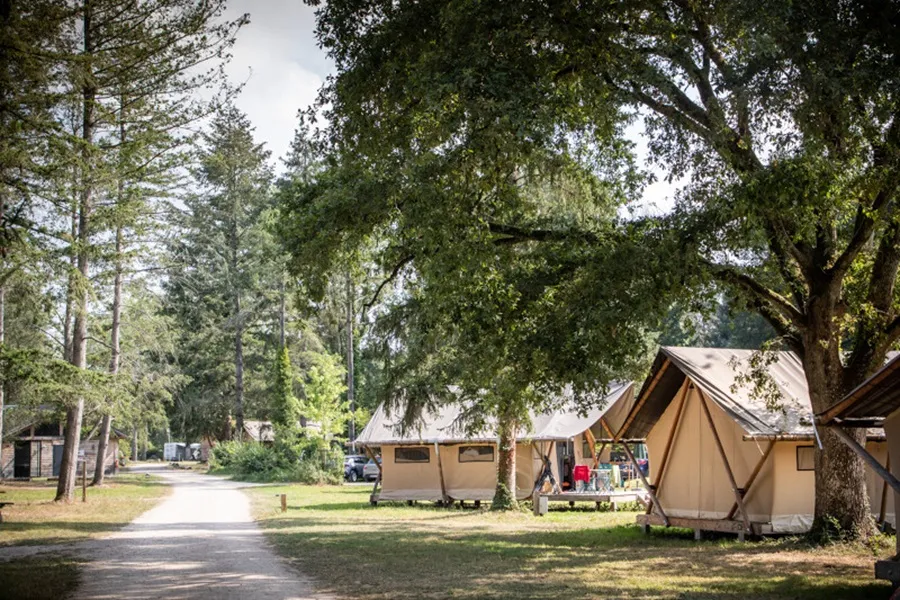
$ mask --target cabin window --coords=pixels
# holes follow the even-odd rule
[[[796,450],[797,471],[813,471],[815,468],[815,446],[798,446]]]
[[[395,463],[426,463],[430,462],[430,451],[428,447],[403,447],[394,449]]]
[[[458,459],[460,463],[473,462],[494,462],[494,450],[493,446],[460,446],[459,449]]]

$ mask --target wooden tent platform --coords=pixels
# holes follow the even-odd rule
[[[695,530],[695,536],[699,539],[702,531],[711,531],[737,533],[742,539],[745,533],[751,533],[758,536],[772,533],[772,526],[768,523],[750,522],[751,532],[746,532],[744,521],[729,519],[710,519],[674,517],[668,516],[668,526],[691,529]],[[636,516],[636,522],[646,531],[652,526],[666,526],[666,521],[664,517],[655,513]]]
[[[534,514],[539,516],[548,513],[548,502],[568,502],[570,506],[574,506],[576,502],[584,502],[595,503],[598,509],[601,503],[608,503],[612,505],[613,511],[618,511],[618,504],[630,502],[640,502],[646,505],[646,500],[641,492],[634,491],[626,492],[567,492],[552,494],[536,493],[533,498]]]

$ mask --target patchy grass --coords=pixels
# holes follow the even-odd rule
[[[255,514],[275,548],[302,572],[314,578],[322,591],[368,600],[400,598],[540,598],[705,599],[790,598],[799,600],[889,598],[890,585],[873,580],[874,551],[859,547],[812,548],[794,537],[742,543],[726,537],[694,543],[688,530],[659,530],[645,537],[634,524],[635,513],[596,512],[592,510],[552,511],[543,518],[526,513],[496,514],[481,510],[441,509],[425,503],[413,507],[397,504],[368,505],[369,486],[320,487],[293,485],[250,488]],[[288,494],[288,512],[282,515],[277,494]]]
[[[57,600],[69,597],[78,585],[78,576],[81,560],[64,554],[42,554],[0,563],[0,600],[10,599],[25,600]]]
[[[75,503],[67,504],[53,502],[56,489],[56,481],[5,482],[0,487],[0,501],[16,503],[3,509],[3,522],[0,526],[0,546],[32,544],[48,544],[77,541],[82,539],[101,536],[116,530],[156,504],[158,500],[167,494],[169,489],[159,478],[147,475],[123,473],[107,479],[104,486],[87,488],[87,503],[81,502],[81,488],[77,490]]]

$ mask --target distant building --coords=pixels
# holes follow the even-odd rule
[[[18,427],[4,433],[5,439],[2,444],[3,463],[0,467],[0,478],[12,478],[23,479],[41,477],[58,477],[62,458],[65,435],[64,424],[57,422],[43,422],[37,421]],[[107,473],[113,472],[116,466],[119,440],[126,437],[123,433],[112,429],[106,455],[105,468]],[[97,449],[99,441],[95,436],[81,441],[80,449],[84,451],[84,456],[88,466],[88,471],[92,476],[96,463]]]

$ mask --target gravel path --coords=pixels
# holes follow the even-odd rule
[[[239,489],[248,485],[216,477],[166,469],[154,471],[174,487],[173,493],[161,504],[145,513],[119,532],[89,545],[90,551],[84,556],[91,560],[82,571],[81,586],[72,597],[80,599],[230,599],[263,600],[312,599],[323,600],[327,597],[315,594],[311,582],[287,567],[269,546],[251,516],[248,497]]]

